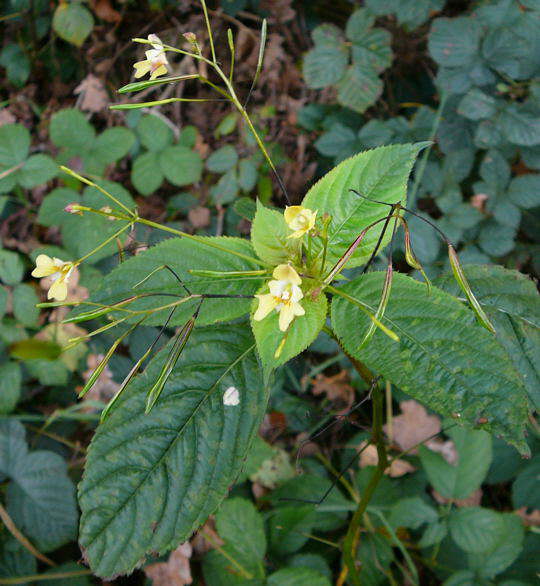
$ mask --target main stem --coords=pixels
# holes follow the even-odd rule
[[[383,431],[384,398],[381,390],[378,385],[373,389],[372,396],[373,419],[372,438],[372,443],[376,446],[378,457],[378,463],[376,468],[373,472],[349,525],[343,546],[343,555],[344,571],[348,573],[351,583],[357,586],[361,585],[359,574],[356,565],[356,553],[358,545],[360,533],[360,525],[364,514],[377,486],[381,479],[388,464],[386,449],[384,442]]]

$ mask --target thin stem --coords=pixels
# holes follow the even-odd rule
[[[132,226],[132,222],[125,225],[111,236],[105,240],[95,248],[91,251],[79,259],[75,264],[77,265],[81,263],[88,258],[100,250],[112,241],[118,237],[124,232]]]
[[[361,582],[357,569],[355,561],[360,532],[360,523],[370,501],[388,465],[386,449],[384,442],[383,431],[383,416],[384,404],[383,395],[377,384],[373,390],[372,396],[373,416],[372,443],[377,447],[378,462],[375,470],[374,470],[361,498],[360,502],[350,522],[344,542],[343,551],[343,561],[346,568],[351,583],[357,586],[361,586]]]
[[[203,9],[205,21],[206,26],[209,38],[209,42],[212,56],[213,64],[217,64],[216,56],[215,51],[212,32],[205,0],[201,0],[201,4]]]
[[[50,559],[35,548],[32,544],[21,532],[17,527],[4,507],[0,503],[0,518],[8,530],[17,541],[36,558],[50,566],[55,566],[56,564]]]

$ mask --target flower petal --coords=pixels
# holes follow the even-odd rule
[[[265,318],[278,304],[272,294],[266,294],[262,295],[254,295],[259,301],[259,305],[253,317],[254,321],[259,321]]]
[[[58,267],[55,263],[53,259],[44,254],[40,254],[36,259],[36,268],[32,271],[31,276],[39,278],[51,275],[58,271]]]
[[[274,278],[278,280],[284,280],[295,285],[300,285],[302,281],[299,275],[291,265],[285,264],[281,264],[274,269],[273,274]]]
[[[135,78],[139,78],[145,75],[149,72],[151,71],[151,65],[149,61],[147,60],[143,60],[145,61],[136,62],[133,66],[135,69]]]
[[[48,292],[47,299],[55,299],[59,301],[65,300],[67,296],[67,284],[64,279],[60,278],[54,282],[51,286]]]
[[[294,310],[292,304],[290,305],[283,305],[279,315],[279,327],[282,332],[286,331],[290,325],[293,320],[295,315]]]

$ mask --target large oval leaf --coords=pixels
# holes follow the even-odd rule
[[[254,351],[254,342],[247,326],[200,328],[195,331],[156,404],[148,415],[144,414],[147,389],[163,365],[166,350],[153,360],[145,374],[131,383],[112,410],[108,418],[98,429],[89,449],[84,477],[79,489],[81,512],[80,544],[93,571],[100,576],[111,576],[132,571],[151,552],[164,553],[187,539],[217,507],[236,478],[265,411],[267,395]],[[223,405],[223,393],[232,386],[239,390],[239,405]]]
[[[188,295],[173,274],[167,270],[159,270],[138,287],[134,289],[134,285],[146,278],[153,270],[163,265],[167,265],[175,271],[192,293],[238,295],[253,295],[261,285],[261,279],[253,276],[217,278],[195,276],[189,273],[190,269],[228,272],[233,271],[251,271],[261,268],[257,261],[251,262],[234,254],[236,252],[255,259],[255,254],[249,242],[240,238],[217,237],[208,237],[199,242],[182,238],[171,238],[127,260],[105,277],[101,287],[90,301],[107,304],[114,303],[138,293],[173,293],[182,296]],[[227,321],[238,317],[249,312],[250,299],[209,299],[204,302],[196,325],[205,325],[219,321]],[[138,310],[159,307],[175,301],[173,297],[162,295],[157,295],[138,300],[130,304],[128,308]],[[198,300],[193,300],[179,306],[170,324],[177,325],[186,321],[193,313],[198,304]],[[144,325],[160,325],[164,323],[170,310],[166,309],[154,314],[146,321]],[[205,244],[205,242],[218,245],[231,251],[220,250]],[[116,311],[116,317],[125,317],[122,313]],[[83,306],[81,311],[87,311],[88,307]]]
[[[521,375],[531,403],[535,409],[540,410],[540,309],[539,296],[535,285],[532,280],[517,271],[510,270],[494,265],[466,265],[464,271],[476,297],[488,315],[496,330],[497,338],[507,351],[517,370]],[[462,294],[452,274],[444,274],[434,282],[444,290],[457,296]]]
[[[476,323],[474,314],[452,296],[434,287],[429,295],[425,285],[401,274],[395,274],[390,298],[383,322],[401,338],[399,342],[393,341],[378,329],[368,345],[359,352],[358,348],[370,321],[361,311],[342,298],[335,298],[332,304],[332,323],[335,331],[349,353],[423,403],[439,413],[473,425],[483,423],[482,428],[501,437],[525,454],[528,450],[522,434],[527,418],[526,392],[518,374],[504,349],[496,338]],[[349,283],[342,288],[348,294],[375,308],[380,297],[385,273],[375,271]]]
[[[351,192],[353,188],[367,198],[389,203],[401,202],[405,206],[407,181],[418,152],[429,143],[418,143],[386,146],[363,152],[344,161],[323,177],[309,190],[304,199],[302,205],[318,212],[321,217],[325,212],[332,216],[329,232],[327,262],[330,267],[339,259],[362,230],[372,223],[388,215],[391,207],[369,201]],[[382,222],[368,233],[347,264],[348,267],[358,266],[365,262],[373,250],[382,228]],[[313,240],[314,250],[321,254],[321,243],[317,240]],[[383,246],[389,241],[391,234],[389,229],[383,241]]]

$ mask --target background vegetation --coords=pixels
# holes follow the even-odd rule
[[[107,335],[86,338],[87,331],[73,324],[60,325],[65,309],[41,311],[34,306],[45,294],[28,273],[40,252],[67,260],[79,258],[116,230],[92,215],[73,216],[62,211],[69,202],[100,208],[108,203],[99,192],[59,172],[59,163],[95,177],[125,204],[138,206],[144,216],[201,235],[247,235],[258,197],[267,205],[282,206],[284,202],[249,132],[225,102],[174,104],[150,111],[110,112],[107,105],[124,100],[114,90],[130,80],[132,65],[143,52],[129,40],[153,32],[171,43],[189,30],[205,36],[197,2],[157,0],[148,2],[11,0],[2,4],[0,25],[3,30],[0,129],[0,413],[0,470],[2,474],[0,549],[0,583],[38,584],[52,573],[64,575],[44,583],[73,585],[97,583],[83,567],[77,541],[78,512],[74,493],[99,413],[157,330],[142,326],[130,335],[83,402],[75,397],[114,338]],[[536,279],[540,266],[540,5],[537,0],[471,2],[435,0],[367,0],[363,3],[278,0],[221,0],[211,13],[217,35],[225,47],[227,27],[238,30],[237,72],[247,96],[258,53],[258,31],[262,17],[270,19],[265,66],[250,106],[295,203],[319,175],[355,152],[386,144],[434,139],[436,145],[418,161],[409,190],[409,205],[439,226],[458,247],[464,263],[500,265]],[[377,456],[368,450],[353,459],[367,437],[369,412],[350,410],[366,386],[330,339],[322,333],[311,351],[282,368],[272,391],[270,408],[242,475],[217,513],[190,542],[115,584],[220,584],[319,585],[339,583],[339,542]],[[534,457],[523,461],[514,449],[481,431],[466,431],[429,413],[397,387],[386,388],[395,408],[387,413],[385,430],[394,460],[367,511],[360,549],[363,584],[534,584],[540,570],[539,427],[531,418],[528,439]],[[497,319],[537,408],[540,402],[538,364],[540,312],[532,280],[517,276],[512,291],[500,289],[497,269],[485,270],[472,283],[481,300],[504,297],[509,314]],[[139,227],[119,247],[112,243],[85,262],[70,288],[69,301],[84,300],[113,266],[164,236]],[[414,247],[429,276],[445,284],[446,250],[432,229],[411,217]],[[167,89],[160,97],[206,98],[206,89],[188,83]],[[173,62],[174,73],[193,74],[193,63],[181,59]],[[302,443],[326,422],[336,424],[312,441]],[[80,335],[84,341],[59,355],[59,348]],[[318,501],[336,480],[337,485],[316,509],[310,501]],[[407,271],[402,244],[397,265]]]

